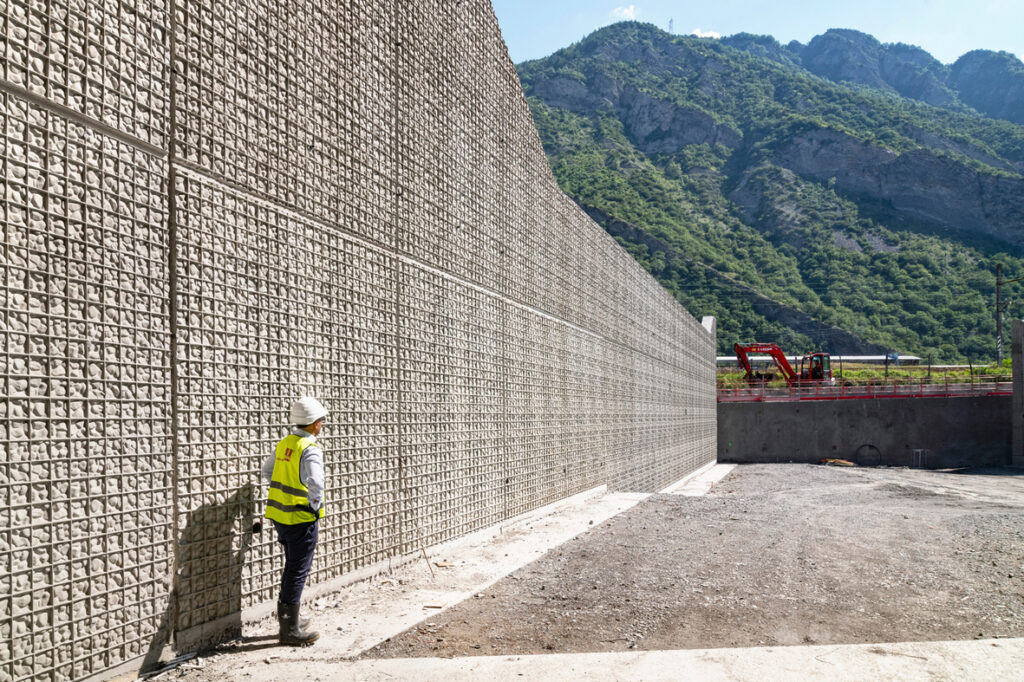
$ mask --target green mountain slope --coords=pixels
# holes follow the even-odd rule
[[[994,357],[994,264],[1004,263],[1004,279],[1024,276],[1024,126],[933,106],[888,92],[827,81],[767,50],[762,56],[715,41],[669,35],[648,24],[624,23],[609,27],[548,58],[519,65],[520,76],[554,172],[563,189],[603,225],[693,314],[719,317],[719,351],[727,354],[736,340],[775,341],[794,351],[817,348],[838,352],[897,350],[939,360]],[[1024,289],[1008,285],[1009,316],[1024,316]]]

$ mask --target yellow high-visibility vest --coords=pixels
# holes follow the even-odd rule
[[[322,504],[316,512],[309,505],[307,487],[300,481],[300,458],[305,449],[316,441],[313,436],[303,437],[292,434],[282,439],[276,446],[275,462],[269,490],[265,517],[286,525],[293,525],[311,522],[324,516],[324,508]]]

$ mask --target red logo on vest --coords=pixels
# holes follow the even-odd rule
[[[291,457],[293,453],[293,449],[289,448],[285,449],[284,457],[284,461],[290,461]]]

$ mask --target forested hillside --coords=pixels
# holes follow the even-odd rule
[[[670,35],[649,24],[624,23],[605,28],[548,58],[518,65],[519,73],[553,170],[562,188],[612,234],[695,316],[714,315],[719,319],[719,352],[727,354],[735,341],[775,341],[794,353],[812,348],[851,353],[895,350],[941,361],[993,359],[995,354],[995,266],[1004,264],[1004,280],[1024,276],[1024,126],[978,114],[942,81],[951,98],[940,107],[885,88],[826,79],[802,66],[801,51],[752,35],[722,41]],[[1024,316],[1024,288],[1014,283],[1003,288],[1009,303],[1006,319]],[[922,61],[922,83],[934,65],[905,46],[895,52]]]

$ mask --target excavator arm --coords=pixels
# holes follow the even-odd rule
[[[748,381],[753,375],[748,356],[752,353],[767,354],[771,357],[789,385],[797,381],[798,377],[779,346],[775,344],[764,344],[760,343],[744,344],[736,343],[734,347],[738,362],[745,372]]]

